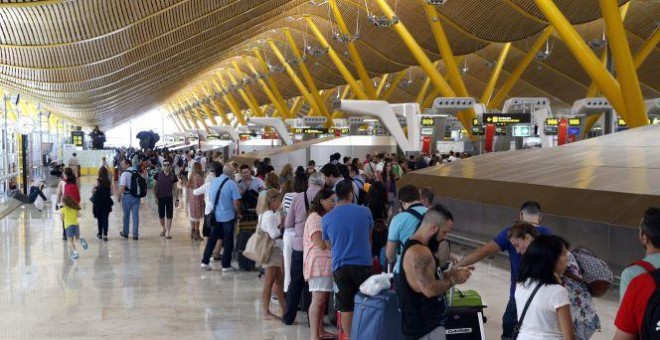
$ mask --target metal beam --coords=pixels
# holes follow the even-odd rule
[[[175,126],[176,126],[178,131],[181,132],[183,131],[183,129],[180,124],[174,117],[174,113],[172,112],[168,109],[165,110],[168,112],[168,118],[174,122]]]
[[[444,29],[440,20],[435,6],[429,3],[425,0],[421,0],[439,51],[447,71],[449,80],[457,95],[461,97],[469,97],[468,92],[462,77],[459,71],[458,64],[455,58]]]
[[[644,62],[655,48],[660,42],[660,28],[656,28],[653,34],[649,37],[638,51],[634,58],[634,63],[636,68],[639,68]]]
[[[601,12],[603,16],[610,46],[616,67],[623,99],[628,114],[626,120],[627,123],[631,128],[648,125],[648,117],[639,81],[624,27],[617,3],[610,0],[599,0],[600,4]]]
[[[420,104],[424,99],[426,95],[431,84],[431,78],[427,76],[416,98],[416,102]],[[434,64],[437,65],[437,62]]]
[[[534,0],[537,6],[557,31],[568,48],[587,73],[599,86],[610,103],[620,115],[627,119],[627,111],[626,107],[619,84],[600,62],[597,57],[558,8],[553,1],[543,0]]]
[[[252,64],[249,60],[244,60],[250,70],[254,75],[257,79],[257,81],[261,87],[268,98],[282,115],[282,117],[290,117],[291,113],[285,102],[280,102],[268,85],[263,79],[257,70]],[[238,63],[234,62],[234,67],[238,67]]]
[[[498,81],[505,62],[509,52],[512,44],[510,42],[505,44],[504,44],[501,51],[494,69],[490,77],[485,90],[484,91],[481,98],[481,103],[487,105],[491,99],[496,85]]]
[[[371,82],[371,78],[357,49],[354,42],[349,40],[347,44],[347,49],[356,69],[363,86],[364,86],[365,92],[369,99],[377,99],[378,95]],[[329,0],[329,6],[333,13],[338,27],[341,33],[348,36],[350,33],[341,13],[337,4],[337,0]]]
[[[186,120],[186,121],[190,123],[188,125],[190,126],[189,129],[195,128],[199,130],[200,128],[198,122],[194,118],[191,111],[192,107],[189,109],[185,108],[184,105],[180,104],[182,108],[182,115]]]
[[[286,60],[274,41],[267,41],[275,55],[283,66],[284,66],[289,76],[293,81],[296,86],[305,99],[309,102],[313,109],[317,112],[323,112],[319,107],[319,103],[315,100],[313,96],[305,86],[304,84],[296,74],[292,67],[286,62]]]
[[[277,99],[280,103],[285,103],[285,101],[277,84],[277,83],[270,74],[270,71],[266,62],[259,49],[255,48],[253,51],[255,56],[259,62],[261,67],[266,73],[268,83],[273,94]],[[286,109],[286,105],[284,104],[283,105],[282,109]]]
[[[386,74],[382,75],[378,86],[376,92],[377,98],[380,98],[384,87],[388,80],[390,75],[389,74]]]
[[[367,100],[371,98],[364,92],[351,73],[342,61],[337,52],[331,47],[326,39],[318,28],[314,23],[310,16],[304,16],[307,22],[309,27],[317,39],[321,44],[324,48],[328,49],[328,54],[332,61],[358,98],[362,100]],[[364,84],[365,87],[370,85]]]
[[[490,101],[488,107],[491,108],[500,108],[511,90],[534,59],[537,53],[544,45],[549,37],[551,36],[554,31],[554,27],[547,27],[534,43],[531,48],[517,66],[495,95]]]
[[[231,95],[231,93],[225,94],[222,87],[217,83],[215,79],[211,79],[212,84],[216,87],[216,90],[222,93],[222,96],[225,102],[232,112],[237,119],[239,124],[243,125],[247,125],[246,121],[240,108]]]
[[[287,40],[294,55],[298,61],[298,67],[303,76],[308,87],[313,97],[317,102],[320,110],[319,113],[324,116],[329,117],[328,111],[320,95],[319,90],[309,70],[304,62],[303,57],[289,29],[286,28],[282,30]]]
[[[200,111],[200,108],[197,107],[194,102],[193,103],[190,99],[186,99],[187,102],[191,107],[192,114],[193,112],[197,118],[201,123],[207,133],[211,133],[210,132],[208,125],[205,120]]]
[[[256,101],[254,103],[247,93],[241,86],[233,75],[227,70],[226,74],[229,78],[230,82],[238,89],[239,94],[247,106],[251,110],[253,114],[259,117],[263,117],[264,115]],[[223,76],[218,75],[221,77]]]
[[[405,77],[408,73],[406,69],[402,71],[398,72],[390,84],[390,86],[383,94],[380,98],[383,100],[387,101],[392,95],[393,94],[400,83]],[[345,100],[345,97],[340,98]]]
[[[212,99],[211,104],[216,112],[221,118],[224,124],[228,126],[232,125],[231,124],[230,120],[228,119],[226,111],[224,109],[219,101],[219,100],[214,102]]]

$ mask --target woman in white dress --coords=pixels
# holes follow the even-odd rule
[[[280,238],[282,234],[282,218],[279,212],[282,202],[282,196],[279,190],[275,189],[270,189],[265,193],[264,206],[259,209],[262,213],[258,216],[258,228],[267,233],[272,239],[276,241],[272,249],[271,255],[268,261],[261,264],[265,271],[265,276],[262,294],[262,306],[264,319],[279,318],[269,310],[272,290],[274,290],[280,304],[281,313],[280,316],[285,314],[285,310],[283,284],[283,274],[280,267],[282,264],[282,247]]]

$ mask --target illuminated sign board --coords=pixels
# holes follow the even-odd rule
[[[496,126],[495,130],[495,134],[498,136],[506,136],[507,134],[507,128],[504,126]]]
[[[627,126],[627,124],[625,120],[621,118],[620,118],[617,120],[617,124],[620,126]]]
[[[350,134],[350,128],[340,128],[332,127],[334,128],[329,128],[328,131],[329,134],[336,134],[336,133],[338,130],[341,135]]]
[[[500,113],[495,114],[483,114],[483,120],[486,125],[491,123],[496,124],[518,124],[531,123],[531,114],[519,113],[512,113],[508,114]]]
[[[568,121],[569,126],[581,126],[582,122],[582,119],[580,118],[570,118]]]
[[[545,130],[545,135],[552,136],[558,135],[558,127],[556,126],[546,126],[544,132]]]
[[[513,136],[516,137],[528,137],[532,135],[532,127],[527,125],[523,125],[519,126],[513,126]]]
[[[425,127],[421,129],[421,134],[424,135],[433,135],[433,133],[434,129],[430,127]]]
[[[548,126],[558,126],[560,120],[557,118],[547,118],[545,122],[545,125]]]
[[[431,127],[435,126],[435,119],[432,117],[422,117],[421,122],[421,126],[426,127]]]
[[[83,131],[72,131],[71,134],[72,140],[72,144],[73,144],[78,147],[82,147],[84,143],[85,135]]]
[[[580,128],[578,127],[569,127],[568,130],[568,134],[571,135],[580,135]]]
[[[325,128],[293,128],[292,131],[293,134],[327,134],[329,133],[329,129]],[[334,130],[332,133],[334,134]]]
[[[473,126],[481,125],[480,124],[480,123],[478,119],[479,118],[473,118],[472,122]]]
[[[485,131],[484,126],[479,124],[472,127],[472,134],[476,136],[481,136],[485,135]]]

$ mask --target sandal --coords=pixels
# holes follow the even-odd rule
[[[165,231],[161,232],[160,235],[161,237],[165,237],[166,235]]]

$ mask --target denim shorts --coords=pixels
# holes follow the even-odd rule
[[[80,230],[78,225],[71,225],[67,227],[66,227],[65,231],[66,235],[67,238],[80,237]]]

